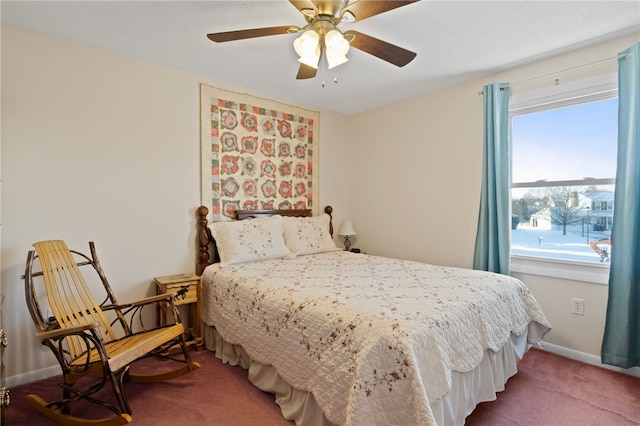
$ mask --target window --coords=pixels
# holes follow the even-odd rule
[[[590,267],[599,267],[599,274],[608,276],[608,263],[612,255],[610,246],[617,154],[617,94],[615,77],[608,77],[556,87],[521,97],[513,96],[511,104],[512,128],[512,223],[511,245],[512,265],[515,272],[525,272],[598,282],[606,281],[606,277],[589,278],[590,272],[584,272]],[[570,264],[568,274],[556,272]],[[575,269],[581,269],[576,276]]]

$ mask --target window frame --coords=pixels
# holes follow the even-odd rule
[[[510,121],[516,116],[590,102],[618,97],[617,73],[607,73],[599,76],[571,82],[559,84],[559,80],[555,80],[555,86],[521,93],[515,92],[510,99],[509,109]],[[512,272],[607,285],[609,280],[609,263],[586,262],[529,256],[510,253]],[[566,186],[615,184],[615,179],[587,179],[572,181],[547,181],[543,186]],[[510,182],[510,188],[520,188],[533,187],[535,183],[516,183]],[[536,187],[542,186],[538,181]]]

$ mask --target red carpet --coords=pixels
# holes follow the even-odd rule
[[[519,366],[519,373],[507,382],[506,391],[499,394],[497,400],[480,404],[467,421],[466,425],[495,426],[509,425],[608,426],[640,425],[640,379],[567,359],[547,352],[531,349]],[[193,359],[201,363],[202,367],[193,373],[171,381],[157,384],[144,384],[128,383],[125,387],[133,413],[133,425],[176,425],[249,426],[294,425],[282,417],[272,395],[261,392],[247,381],[247,372],[241,368],[224,365],[207,350],[193,353]],[[53,378],[10,389],[11,404],[5,411],[5,425],[46,425],[53,424],[30,407],[23,398],[26,394],[35,393],[47,400],[59,393]],[[84,415],[97,417],[108,414],[96,412],[101,409],[90,406],[80,408]]]
[[[532,349],[525,356],[518,368],[518,373],[507,382],[505,391],[498,394],[498,400],[480,404],[468,419],[466,424],[474,426],[478,425],[497,426],[508,425],[609,426],[640,425],[640,378],[630,376],[602,368],[571,360],[542,350]]]
[[[224,365],[210,351],[204,350],[200,352],[191,352],[192,359],[201,363],[201,368],[184,376],[166,382],[151,384],[129,383],[125,384],[125,392],[132,410],[133,425],[179,425],[186,426],[197,425],[228,426],[259,425],[270,426],[280,425],[293,426],[294,423],[284,419],[272,395],[258,390],[247,379],[247,372],[243,368]],[[40,414],[27,403],[23,396],[33,392],[48,401],[60,395],[54,380],[51,378],[10,389],[11,405],[5,410],[5,421],[7,425],[51,425],[55,424]],[[71,410],[74,415],[96,418],[108,416],[112,413],[91,403]],[[110,393],[103,389],[99,392],[103,398]]]

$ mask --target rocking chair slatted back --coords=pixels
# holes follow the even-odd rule
[[[116,338],[115,334],[103,312],[89,290],[76,262],[64,241],[58,240],[37,242],[33,245],[40,259],[45,282],[49,305],[57,322],[63,327],[77,326],[88,323],[97,323],[104,341],[108,342]],[[77,337],[70,337],[68,341],[71,358],[75,358],[87,350],[86,345]]]
[[[117,302],[98,259],[93,242],[89,242],[91,257],[69,249],[63,240],[35,242],[35,250],[28,251],[24,277],[27,306],[38,332],[35,336],[54,353],[62,370],[61,398],[48,402],[34,394],[26,395],[27,402],[48,418],[63,425],[119,426],[132,422],[131,411],[123,387],[125,380],[150,383],[168,380],[199,369],[200,364],[191,360],[184,336],[184,330],[175,301],[175,293],[162,294],[123,304]],[[99,419],[80,418],[71,414],[71,405],[80,400],[98,405],[112,412],[112,416]],[[150,328],[143,325],[141,320],[144,307],[155,310],[160,309],[170,310],[174,319]],[[130,366],[140,359],[158,359],[157,371],[149,372],[131,371]],[[50,309],[55,319],[55,323],[44,317],[38,298],[44,284]],[[99,305],[90,290],[96,279],[100,281],[107,294],[105,300]],[[114,396],[105,399],[98,393],[105,387],[111,388]],[[134,318],[140,319],[141,329],[133,331]],[[93,384],[87,385],[87,381],[79,379],[92,376]],[[115,319],[110,324],[106,318],[113,315]],[[94,273],[83,277],[81,271]]]

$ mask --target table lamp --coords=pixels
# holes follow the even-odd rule
[[[347,219],[343,221],[340,227],[339,232],[339,236],[344,236],[344,240],[345,248],[348,251],[351,245],[350,237],[357,235],[352,225],[351,221]]]

